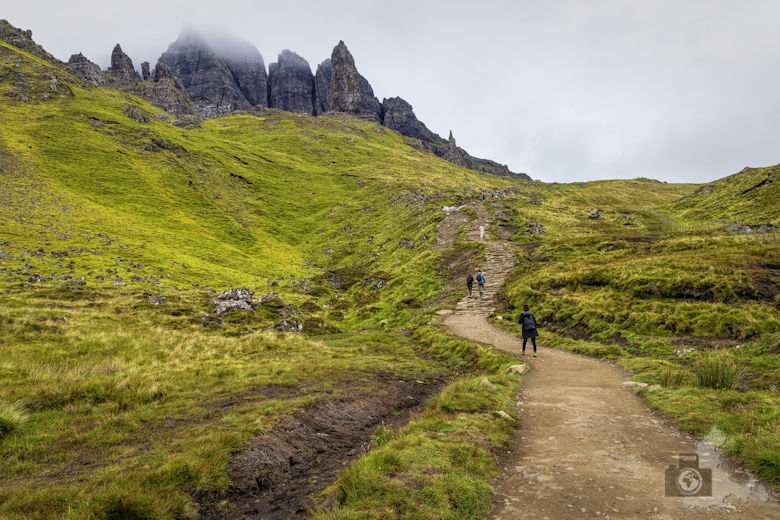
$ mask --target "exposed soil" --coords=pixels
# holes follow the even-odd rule
[[[686,519],[780,519],[780,506],[776,497],[746,471],[723,457],[711,443],[683,433],[654,413],[634,391],[621,385],[630,377],[626,371],[610,363],[550,348],[541,330],[539,340],[539,357],[529,359],[533,348],[528,344],[526,359],[533,369],[526,377],[517,404],[521,424],[511,452],[502,462],[503,470],[495,484],[494,508],[489,518],[499,520],[522,519],[555,520],[590,518],[671,520]],[[522,351],[522,340],[491,325],[488,320],[495,291],[493,287],[484,298],[465,298],[458,304],[456,313],[444,321],[457,334],[470,339],[491,344],[519,355]],[[675,474],[679,454],[698,454],[700,467],[712,469],[712,497],[665,497],[665,475],[669,468]],[[506,255],[507,244],[488,242],[486,262],[489,279],[500,285],[514,267]]]
[[[345,396],[320,402],[280,421],[265,435],[255,438],[229,462],[228,467],[232,484],[227,494],[219,497],[206,497],[202,500],[201,519],[273,519],[302,518],[314,504],[313,498],[333,482],[344,466],[364,453],[370,446],[371,437],[380,425],[394,428],[406,423],[413,412],[419,411],[426,398],[438,390],[443,381],[436,379],[398,378],[388,374],[379,374],[377,378],[377,387],[373,392]]]

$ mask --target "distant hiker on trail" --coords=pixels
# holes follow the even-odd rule
[[[534,353],[532,357],[537,357],[537,352],[536,337],[538,336],[535,318],[531,312],[529,312],[529,308],[527,304],[523,304],[523,311],[517,321],[522,325],[522,334],[523,342],[522,353],[525,354],[526,343],[529,337],[532,341]]]
[[[479,227],[480,235],[480,239],[484,239],[484,233],[485,229],[484,225],[480,225]]]
[[[472,297],[472,289],[474,278],[471,273],[469,273],[466,280],[467,286],[468,287],[469,297]]]
[[[485,275],[482,271],[481,268],[477,273],[475,278],[477,282],[480,298],[483,294],[485,281],[486,281]]]

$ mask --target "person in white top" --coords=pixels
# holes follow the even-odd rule
[[[480,235],[480,239],[484,239],[484,233],[485,229],[484,225],[480,225],[479,227]]]

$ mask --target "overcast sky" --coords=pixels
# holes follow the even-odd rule
[[[743,167],[780,164],[780,0],[520,0],[508,1],[234,0],[207,1],[193,0],[114,2],[88,0],[6,2],[0,14],[15,26],[32,30],[34,39],[62,61],[77,51],[106,67],[114,44],[119,42],[137,66],[146,59],[153,64],[184,25],[218,26],[255,44],[269,65],[285,47],[305,57],[315,70],[341,38],[348,44],[360,72],[370,81],[378,98],[400,96],[412,104],[419,119],[445,138],[451,128],[460,146],[472,154],[508,164],[511,169],[545,181],[571,181],[645,176],[667,181],[706,182],[736,172]]]

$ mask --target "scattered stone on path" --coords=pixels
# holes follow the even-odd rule
[[[453,314],[453,310],[451,309],[443,309],[436,311],[436,314],[440,316],[448,316]]]
[[[635,381],[627,381],[621,384],[625,387],[636,388],[646,388],[649,386],[648,383],[639,382]]]
[[[517,364],[511,366],[506,370],[505,374],[512,374],[516,373],[521,375],[527,372],[528,366],[527,364]]]

